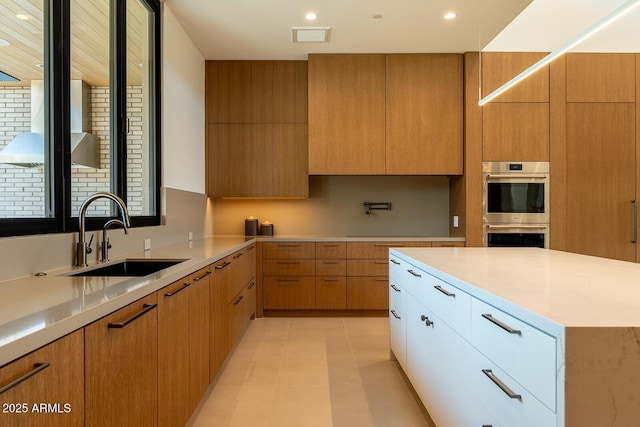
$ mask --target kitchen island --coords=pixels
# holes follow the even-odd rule
[[[390,302],[391,348],[438,426],[458,425],[547,426],[637,426],[640,415],[640,265],[631,263],[548,250],[525,248],[439,248],[423,249],[406,248],[390,250]],[[460,407],[466,407],[466,415],[461,415]]]

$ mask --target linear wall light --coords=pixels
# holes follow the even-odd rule
[[[500,87],[483,98],[479,101],[478,105],[481,106],[491,101],[506,91],[531,75],[588,38],[627,13],[640,4],[640,0],[629,0],[618,8],[589,27],[584,31],[564,45],[553,51]]]

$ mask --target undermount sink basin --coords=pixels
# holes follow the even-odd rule
[[[188,259],[127,259],[122,261],[96,268],[71,274],[68,276],[97,276],[101,277],[116,276],[128,276],[143,277],[178,264]]]

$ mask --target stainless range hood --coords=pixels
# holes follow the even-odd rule
[[[74,165],[96,168],[100,168],[100,142],[98,137],[90,133],[91,117],[90,86],[81,80],[72,80],[71,87],[71,160]],[[37,167],[44,164],[44,88],[43,81],[32,81],[31,88],[31,132],[17,135],[5,148],[0,151],[0,163],[9,164],[22,167]]]

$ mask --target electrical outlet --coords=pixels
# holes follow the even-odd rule
[[[193,232],[190,231],[188,234],[188,241],[193,241]]]
[[[146,251],[151,249],[151,239],[149,238],[144,240],[144,250]]]
[[[456,214],[456,216],[453,216],[453,227],[455,228],[459,227],[459,218]]]

